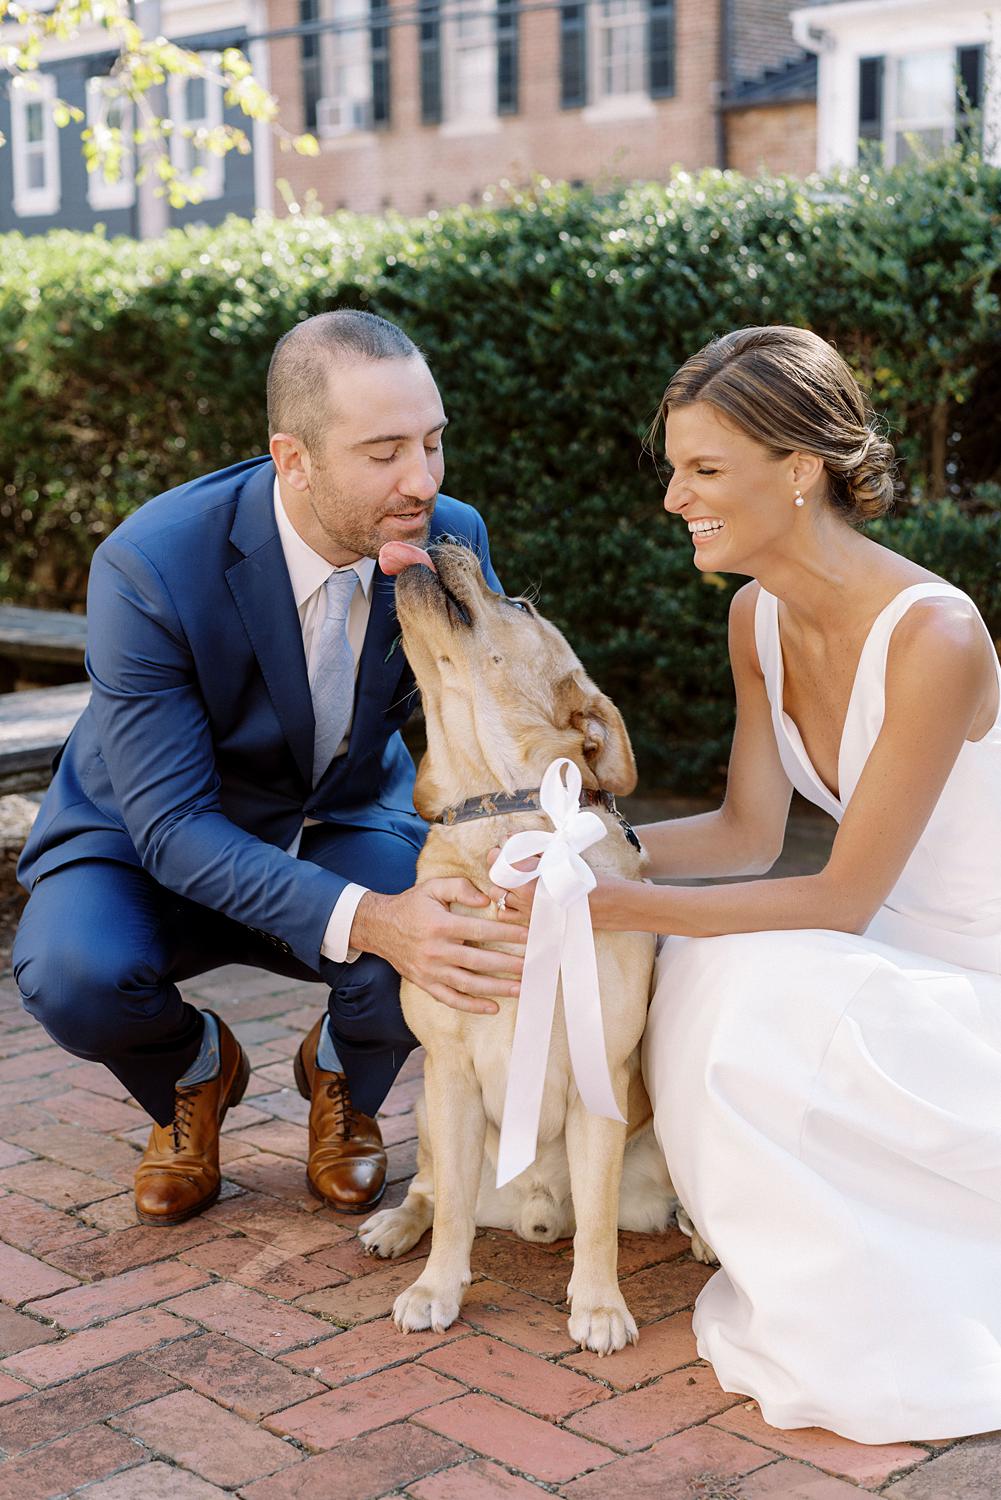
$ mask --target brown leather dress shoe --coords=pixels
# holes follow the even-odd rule
[[[387,1162],[377,1121],[353,1109],[344,1073],[318,1068],[316,1058],[323,1022],[322,1017],[304,1039],[294,1061],[295,1078],[300,1094],[311,1101],[309,1124],[309,1159],[306,1176],[309,1190],[339,1212],[364,1213],[374,1207],[384,1194]]]
[[[245,1053],[225,1023],[216,1015],[219,1029],[220,1071],[213,1080],[176,1090],[174,1120],[167,1126],[154,1125],[135,1178],[136,1217],[146,1225],[176,1225],[203,1211],[217,1200],[220,1188],[219,1131],[227,1110],[241,1101],[249,1079],[250,1065]]]

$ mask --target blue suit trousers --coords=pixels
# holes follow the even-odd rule
[[[364,952],[353,964],[321,960],[315,970],[263,934],[166,889],[143,870],[123,863],[91,858],[60,867],[36,881],[16,937],[12,964],[23,1002],[56,1043],[77,1056],[105,1064],[158,1123],[167,1125],[174,1115],[174,1086],[198,1054],[203,1026],[199,1010],[182,999],[177,984],[226,964],[242,964],[327,986],[331,1030],[356,1109],[374,1116],[408,1053],[417,1045],[403,1018],[399,1000],[399,975],[383,958]],[[319,823],[304,830],[299,857],[386,894],[396,894],[413,884],[418,848],[414,842],[388,831]]]

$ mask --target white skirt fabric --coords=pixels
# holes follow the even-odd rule
[[[947,1439],[1001,1428],[1001,977],[840,932],[808,930],[665,941],[659,956],[643,1058],[657,1133],[681,1202],[722,1263],[695,1304],[694,1326],[700,1355],[711,1362],[723,1389],[755,1398],[767,1423],[779,1428],[820,1426],[862,1443]]]

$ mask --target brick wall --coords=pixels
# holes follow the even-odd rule
[[[673,99],[653,101],[648,118],[595,122],[579,110],[562,110],[559,105],[559,9],[523,11],[519,27],[520,75],[519,114],[497,120],[489,132],[457,134],[450,126],[421,126],[416,27],[403,24],[391,33],[392,128],[323,142],[318,159],[275,152],[275,177],[287,179],[297,197],[312,187],[327,212],[342,207],[364,212],[390,208],[409,213],[475,199],[488,187],[504,180],[523,186],[535,175],[571,180],[666,179],[673,165],[695,168],[716,163],[715,87],[718,38],[715,6],[696,0],[678,0],[677,91]],[[303,127],[298,39],[272,43],[271,85],[280,102],[282,123],[295,132]],[[271,0],[270,29],[297,23],[297,0]],[[413,15],[412,0],[393,0],[394,10]]]
[[[771,171],[804,175],[816,170],[817,150],[817,113],[815,102],[798,101],[727,110],[726,128],[728,167],[751,175],[763,168]]]
[[[799,55],[802,49],[794,39],[789,15],[803,0],[730,0],[729,84],[757,78],[767,69],[778,67],[785,61]]]

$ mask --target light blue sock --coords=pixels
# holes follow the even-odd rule
[[[329,1015],[324,1020],[321,1030],[316,1059],[316,1063],[319,1068],[325,1071],[343,1072],[343,1068],[335,1047],[330,1031]]]
[[[204,1022],[203,1035],[199,1052],[191,1066],[184,1075],[175,1085],[176,1089],[184,1088],[209,1081],[218,1075],[220,1067],[219,1040],[219,1031],[216,1017],[208,1012],[201,1012]]]

